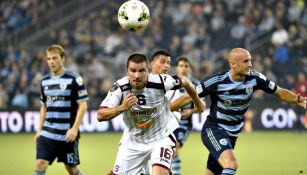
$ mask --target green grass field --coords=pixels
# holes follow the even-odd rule
[[[307,133],[289,132],[256,132],[248,134],[242,134],[239,138],[235,151],[239,162],[239,168],[237,172],[238,175],[286,175],[307,174]],[[80,147],[81,163],[80,168],[84,175],[103,175],[112,169],[117,149],[117,144],[121,134],[119,133],[83,133],[80,142]],[[33,174],[35,159],[35,145],[33,141],[33,134],[0,134],[0,175],[16,175]],[[200,138],[200,133],[194,131],[189,138],[186,144],[181,151],[183,171],[182,175],[203,175],[205,168],[208,152],[202,144]],[[67,174],[64,169],[63,165],[55,162],[47,169],[47,174],[52,175],[58,174],[61,175]]]

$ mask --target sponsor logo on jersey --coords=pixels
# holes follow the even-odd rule
[[[154,114],[155,112],[156,114],[157,109],[155,108],[150,108],[152,109],[140,110],[133,110],[132,108],[131,113],[131,114],[137,116],[150,116]]]
[[[232,101],[230,100],[225,100],[224,103],[225,106],[230,106],[232,103]]]
[[[48,102],[59,101],[65,101],[65,97],[57,96],[47,96],[47,100]]]

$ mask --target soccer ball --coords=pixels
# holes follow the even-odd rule
[[[121,5],[118,11],[118,21],[120,25],[124,30],[131,31],[135,32],[140,30],[144,28],[148,23],[150,18],[150,15],[148,7],[142,2],[138,0],[129,0]]]

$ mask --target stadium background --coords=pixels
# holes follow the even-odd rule
[[[90,98],[89,109],[81,128],[85,132],[98,132],[99,134],[85,134],[84,141],[87,137],[99,140],[102,149],[106,141],[101,138],[107,136],[114,141],[110,148],[114,149],[111,156],[105,159],[102,154],[92,166],[111,169],[114,158],[119,134],[105,133],[107,131],[122,131],[122,125],[120,120],[102,123],[97,123],[95,119],[95,111],[103,98],[114,81],[125,74],[125,65],[127,56],[133,52],[144,52],[150,57],[156,48],[162,48],[171,52],[173,66],[176,57],[183,55],[191,59],[193,66],[193,76],[201,80],[211,74],[228,69],[226,55],[231,48],[238,47],[243,47],[251,51],[253,59],[253,69],[261,72],[281,86],[307,96],[307,81],[305,77],[307,70],[307,3],[303,0],[169,0],[142,1],[149,6],[151,14],[151,21],[147,28],[138,33],[124,32],[117,23],[117,11],[123,0],[110,1],[106,0],[5,0],[0,2],[0,139],[1,152],[10,153],[11,144],[27,146],[37,126],[39,103],[39,83],[42,76],[48,72],[43,53],[48,45],[56,43],[63,45],[66,50],[66,68],[82,73],[87,85]],[[286,171],[289,162],[293,163],[297,166],[304,162],[304,166],[299,168],[307,171],[306,159],[289,160],[291,156],[298,154],[307,156],[306,145],[306,134],[302,134],[307,123],[303,110],[293,106],[281,103],[271,96],[256,92],[248,116],[251,120],[253,130],[266,130],[256,133],[258,141],[247,140],[238,151],[244,150],[244,145],[248,146],[250,142],[259,143],[262,138],[273,139],[281,137],[285,140],[296,138],[294,143],[285,149],[299,152],[283,158],[288,160],[281,170],[285,171],[264,171],[260,174],[279,174]],[[193,116],[193,122],[196,139],[190,142],[197,144],[190,146],[199,148],[199,153],[206,154],[197,135],[205,116],[203,113],[203,117]],[[0,174],[8,174],[9,170],[2,167],[12,165],[1,155]],[[33,162],[33,166],[28,167],[26,174],[30,174],[34,165],[34,150],[32,150],[33,156],[26,157]],[[248,165],[243,157],[244,165],[250,168],[254,164],[252,160]],[[206,155],[199,164],[198,169],[202,168]],[[255,137],[253,135],[243,134],[243,138]],[[4,134],[5,133],[20,133],[27,132],[31,134]],[[277,141],[267,147],[276,147]],[[99,163],[107,160],[108,166]],[[298,168],[294,167],[291,171],[299,172]],[[190,175],[193,171],[184,171]],[[293,150],[293,145],[299,147]],[[14,161],[20,158],[12,157]],[[290,133],[299,134],[294,136]],[[29,145],[35,149],[33,144]],[[98,174],[94,172],[89,174]]]

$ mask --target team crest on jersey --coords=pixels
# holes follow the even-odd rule
[[[61,90],[65,90],[67,88],[67,84],[65,83],[61,83],[60,86]]]
[[[230,100],[225,100],[224,103],[225,106],[230,106],[232,103],[232,101]]]
[[[248,87],[246,88],[246,92],[249,96],[250,95],[253,93],[253,87]]]
[[[83,82],[82,77],[78,77],[77,79],[76,77],[76,81],[79,86],[83,85]]]
[[[220,139],[219,142],[220,144],[225,146],[225,145],[229,144],[228,143],[227,139]]]

